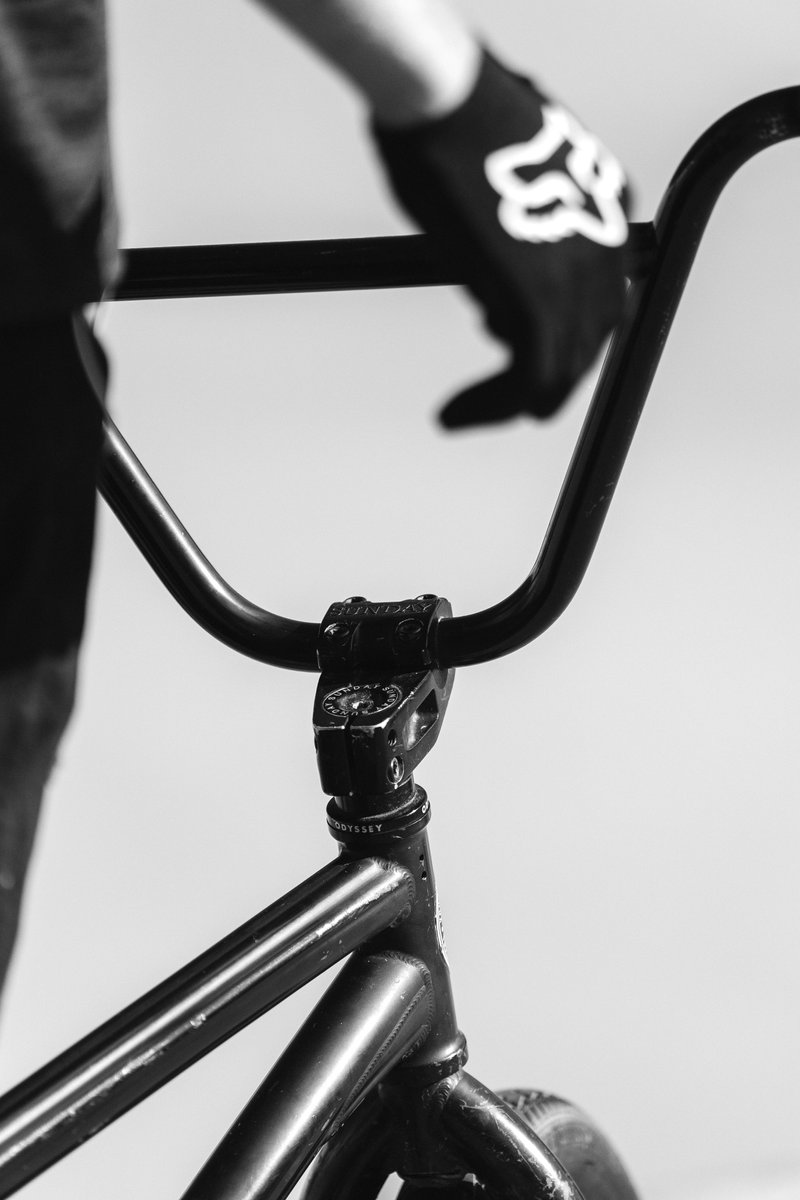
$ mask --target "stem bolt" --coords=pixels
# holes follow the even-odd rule
[[[404,642],[408,642],[416,640],[423,634],[423,626],[422,622],[414,618],[409,618],[399,623],[397,627],[396,632],[398,639]]]
[[[404,768],[402,759],[398,757],[393,757],[390,762],[387,773],[388,778],[391,783],[399,783],[403,777]]]
[[[331,641],[344,642],[350,637],[350,628],[347,624],[341,623],[334,623],[327,626],[324,631],[324,636]]]

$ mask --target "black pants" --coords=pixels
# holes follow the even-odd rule
[[[71,316],[66,315],[46,321],[0,328],[0,986],[4,978],[16,934],[21,896],[42,794],[60,738],[72,709],[77,651],[83,629],[94,530],[95,484],[101,437],[101,410],[77,349]]]

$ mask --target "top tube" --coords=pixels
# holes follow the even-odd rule
[[[653,224],[631,226],[631,284],[625,318],[612,339],[573,457],[539,554],[531,571],[511,596],[480,612],[440,620],[434,650],[437,665],[449,667],[488,661],[515,650],[538,636],[564,611],[577,590],[591,558],[705,227],[722,190],[738,169],[763,148],[800,135],[800,86],[767,93],[734,109],[709,128],[694,145],[676,171]],[[426,236],[278,244],[141,249],[128,252],[128,269],[115,298],[134,299],[436,285],[461,282],[457,267]],[[190,538],[110,421],[99,487],[168,588],[199,623],[230,646],[261,661],[301,670],[317,670],[318,625],[281,618],[248,602],[225,583]]]

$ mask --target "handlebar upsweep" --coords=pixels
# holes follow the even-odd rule
[[[495,605],[473,614],[441,619],[436,636],[437,666],[452,667],[492,660],[533,640],[560,616],[574,596],[587,569],[704,231],[719,195],[736,171],[759,151],[800,134],[800,85],[762,95],[730,111],[700,137],[675,172],[653,223],[631,226],[631,280],[625,317],[612,341],[542,546],[533,568],[513,593]],[[457,265],[444,256],[429,237],[420,236],[294,243],[142,249],[128,251],[126,275],[117,289],[116,299],[281,293],[462,283]],[[229,646],[260,661],[301,670],[317,670],[318,624],[284,618],[257,607],[230,588],[197,547],[111,422],[107,420],[100,490],[167,587],[194,619]]]

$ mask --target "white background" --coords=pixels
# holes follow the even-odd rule
[[[714,215],[593,562],[578,596],[554,629],[515,657],[460,673],[438,750],[418,773],[434,804],[433,839],[461,1024],[470,1039],[472,1071],[493,1086],[536,1085],[573,1097],[613,1135],[645,1197],[694,1196],[702,1186],[757,1177],[761,1195],[800,1167],[800,956],[797,934],[800,789],[797,782],[798,636],[797,514],[800,143],[767,152],[738,175]],[[464,297],[447,290],[118,305],[106,331],[115,362],[112,404],[120,424],[205,552],[238,590],[277,612],[315,622],[331,601],[356,592],[383,599],[438,590],[462,613],[493,603],[519,583],[534,559],[589,398],[588,383],[557,419],[446,438],[431,422],[438,403],[501,360]],[[13,1083],[333,857],[310,739],[314,677],[261,667],[216,644],[179,611],[109,514],[103,510],[79,707],[52,786],[29,891],[23,939],[2,1014],[0,1084]],[[390,204],[365,137],[360,106],[347,87],[250,4],[207,0],[114,0],[110,6],[119,187],[126,245],[393,234],[409,228]],[[651,219],[673,169],[696,136],[723,112],[756,93],[799,82],[800,11],[795,0],[535,5],[519,0],[464,6],[499,54],[566,100],[620,155],[636,181],[638,220]],[[177,1197],[263,1076],[320,987],[266,1017],[30,1187],[30,1199]]]

